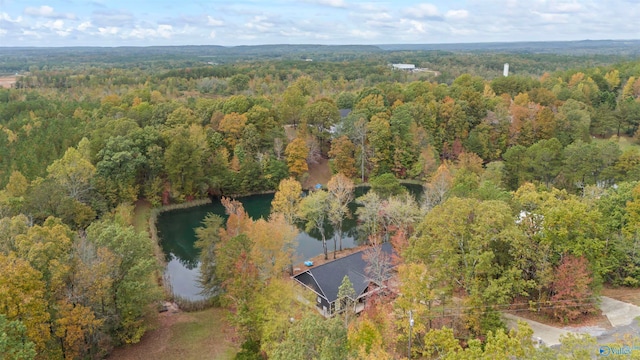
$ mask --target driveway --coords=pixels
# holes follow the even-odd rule
[[[604,315],[606,315],[613,327],[605,332],[597,338],[599,344],[611,344],[619,340],[623,339],[624,335],[629,334],[635,336],[640,336],[640,323],[635,319],[640,316],[640,307],[635,305],[616,300],[602,295],[600,307]]]
[[[560,344],[560,336],[570,332],[577,333],[586,333],[597,338],[598,344],[611,344],[623,338],[627,333],[636,336],[640,336],[640,322],[634,320],[640,316],[640,307],[635,305],[616,300],[608,297],[602,296],[600,306],[602,313],[607,317],[613,328],[606,330],[596,327],[570,328],[560,328],[547,325],[511,314],[503,313],[503,315],[509,328],[515,327],[518,320],[527,322],[531,327],[534,333],[533,336],[540,339],[548,346],[552,346]]]
[[[616,300],[605,296],[601,296],[601,301],[600,308],[604,315],[606,315],[612,326],[617,327],[631,324],[635,318],[640,316],[640,307],[635,305]]]
[[[542,340],[546,346],[551,346],[560,344],[560,336],[568,333],[572,331],[543,324],[538,322],[514,315],[506,313],[503,313],[503,317],[507,320],[506,321],[508,328],[516,327],[518,320],[527,322],[530,326],[534,332],[533,336]]]

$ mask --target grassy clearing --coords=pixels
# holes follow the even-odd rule
[[[148,231],[148,223],[149,217],[151,213],[152,207],[148,201],[140,200],[136,202],[134,210],[133,223],[135,229],[139,232]]]
[[[597,143],[604,142],[611,140],[616,141],[618,144],[622,152],[624,152],[630,149],[634,148],[640,150],[640,145],[637,144],[634,140],[634,139],[627,137],[620,137],[618,138],[614,136],[610,139],[602,139],[596,138],[592,139],[593,141]]]
[[[187,314],[191,321],[178,323],[174,325],[172,331],[173,335],[164,354],[157,358],[161,360],[179,358],[183,360],[194,359],[232,359],[238,350],[231,340],[233,333],[225,318],[225,310],[216,308],[203,311]]]
[[[239,349],[232,341],[235,334],[225,318],[225,310],[218,308],[213,308],[202,311],[191,313],[180,312],[176,314],[168,313],[161,314],[158,328],[147,333],[140,343],[116,349],[109,358],[113,360],[140,360],[144,359],[165,360],[173,360],[177,359],[184,360],[219,359],[223,360],[232,359]]]

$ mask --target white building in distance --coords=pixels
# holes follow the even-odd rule
[[[392,64],[393,69],[399,70],[412,71],[416,69],[415,65],[413,64]]]

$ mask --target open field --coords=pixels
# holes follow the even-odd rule
[[[303,184],[303,189],[310,189],[314,188],[316,184],[321,184],[324,186],[326,186],[332,175],[332,173],[329,164],[329,160],[324,158],[320,158],[316,164],[309,164],[308,176],[305,180]]]
[[[618,138],[614,137],[613,138],[618,144],[620,150],[624,152],[630,149],[635,148],[639,150],[640,150],[640,145],[638,145],[634,139],[628,137],[622,136]],[[593,141],[596,142],[602,142],[609,141],[609,139],[604,139],[594,138]]]
[[[139,232],[148,231],[148,223],[152,207],[152,206],[148,201],[144,200],[138,200],[135,204],[133,223],[134,228]]]
[[[225,318],[225,310],[218,308],[213,308],[202,311],[190,313],[180,312],[174,313],[169,311],[159,315],[159,324],[157,329],[147,332],[139,343],[119,348],[112,353],[109,359],[114,360],[141,360],[145,359],[168,360],[232,359],[239,349],[233,342],[235,334],[233,330],[228,324]]]
[[[0,76],[0,88],[10,88],[15,84],[17,80],[17,76],[15,75],[10,75],[6,76]]]

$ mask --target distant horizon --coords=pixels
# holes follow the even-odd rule
[[[572,0],[427,0],[284,0],[190,1],[177,3],[172,0],[0,0],[0,43],[2,47],[53,47],[200,46],[205,45],[230,47],[275,44],[362,45],[393,44],[461,44],[518,42],[580,41],[575,39],[620,40],[640,37],[640,32],[635,24],[640,16],[640,4],[627,0],[591,0],[587,2]]]
[[[216,44],[178,44],[156,45],[71,45],[49,46],[6,46],[0,44],[0,48],[22,48],[26,49],[33,48],[40,49],[55,48],[126,48],[181,47],[221,47],[225,48],[244,47],[281,46],[324,46],[328,47],[369,46],[377,47],[384,46],[394,47],[399,46],[427,46],[432,45],[436,46],[447,45],[472,45],[495,44],[515,44],[538,43],[568,43],[591,42],[640,42],[640,36],[639,38],[619,39],[590,39],[568,40],[533,40],[511,41],[488,41],[468,42],[422,43],[387,43],[365,44],[361,43],[339,44],[303,43],[275,43],[253,44],[224,45]]]

